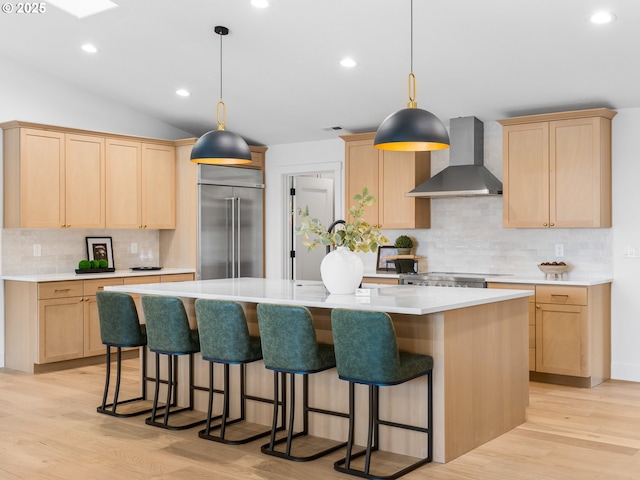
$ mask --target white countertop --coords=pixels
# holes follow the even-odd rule
[[[159,270],[132,271],[130,270],[116,270],[115,272],[97,273],[77,274],[73,272],[67,273],[45,274],[17,275],[4,275],[0,278],[6,280],[33,282],[43,282],[94,279],[102,278],[125,277],[148,276],[177,274],[190,273],[195,273],[195,269],[173,268],[163,268]]]
[[[498,289],[470,289],[403,285],[399,286],[383,285],[370,285],[372,296],[344,295],[330,295],[320,281],[298,281],[256,278],[241,278],[183,282],[158,283],[152,284],[116,286],[107,286],[104,290],[153,295],[163,295],[192,298],[226,299],[254,303],[279,303],[324,308],[349,308],[405,314],[420,315],[531,296],[533,291]]]
[[[564,273],[561,280],[547,280],[544,274],[536,275],[507,275],[491,277],[491,276],[486,277],[486,282],[499,283],[537,284],[540,285],[556,285],[579,286],[590,286],[607,283],[611,283],[614,279],[610,276],[602,275],[574,275]]]
[[[613,277],[601,274],[573,274],[569,273],[564,273],[561,280],[547,280],[544,274],[509,274],[492,276],[488,274],[486,278],[488,282],[501,283],[538,284],[561,285],[589,286],[613,282]],[[391,273],[387,274],[369,272],[364,274],[365,277],[376,278],[399,278],[398,274]]]

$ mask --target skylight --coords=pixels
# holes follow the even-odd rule
[[[118,6],[117,4],[109,0],[49,0],[46,2],[80,19],[109,10]]]

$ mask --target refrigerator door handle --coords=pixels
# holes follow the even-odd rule
[[[235,262],[236,254],[235,247],[236,243],[235,238],[235,197],[227,197],[225,200],[227,204],[227,230],[228,234],[227,239],[227,278],[235,278]]]
[[[241,236],[240,201],[240,197],[236,197],[235,200],[236,213],[235,217],[236,239],[236,244],[235,248],[236,254],[235,260],[236,264],[236,273],[235,278],[241,278],[241,272],[240,268],[241,264]]]

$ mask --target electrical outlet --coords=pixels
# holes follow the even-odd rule
[[[137,247],[137,243],[133,242],[131,243],[130,252],[133,254],[137,253],[138,249]]]
[[[41,256],[41,245],[39,244],[33,244],[33,256]]]
[[[556,244],[555,247],[555,256],[559,258],[565,257],[564,256],[564,248],[563,244]]]

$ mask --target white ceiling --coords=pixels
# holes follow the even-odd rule
[[[197,136],[216,127],[216,103],[219,97],[219,37],[213,31],[214,25],[224,25],[232,31],[223,40],[223,97],[227,106],[227,129],[244,136],[250,143],[269,145],[334,138],[341,133],[371,131],[390,113],[407,105],[407,77],[410,67],[410,0],[272,0],[272,7],[258,11],[245,0],[114,0],[120,7],[80,20],[48,4],[45,14],[0,14],[0,57],[5,56],[158,119]],[[523,114],[604,106],[612,108],[640,107],[640,0],[414,0],[414,69],[417,79],[417,105],[432,112],[445,121],[452,117],[476,115],[482,122]],[[603,8],[613,11],[618,19],[610,25],[594,25],[588,20],[592,13]],[[79,48],[84,42],[93,42],[100,50],[97,55],[88,55]],[[352,56],[359,64],[352,70],[338,65],[343,56]],[[178,88],[187,88],[193,95],[184,99],[174,94]],[[337,124],[346,130],[339,132],[324,130]]]

